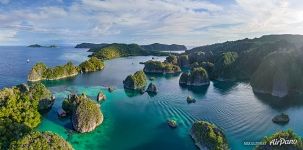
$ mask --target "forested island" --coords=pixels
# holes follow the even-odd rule
[[[153,60],[149,61],[148,61],[144,63],[144,69],[143,69],[145,73],[149,73],[164,74],[171,74],[180,73],[181,71],[180,67],[176,65],[170,63],[157,61],[151,61]]]
[[[90,99],[84,94],[81,95],[71,94],[64,100],[62,104],[62,108],[70,115],[71,115],[73,128],[77,131],[81,133],[88,132],[92,131],[103,122],[103,115],[100,110],[99,106],[97,103]]]
[[[143,45],[137,45],[141,48],[148,51],[183,51],[187,50],[186,46],[182,45],[173,44],[169,45],[167,44],[153,43],[155,44]],[[99,50],[104,47],[111,45],[112,44],[104,43],[99,44],[89,43],[81,43],[76,45],[75,48],[89,48],[88,52],[95,52]],[[117,43],[111,43],[114,44],[119,44]],[[130,45],[132,44],[127,44]]]
[[[38,48],[42,47],[49,48],[56,48],[58,46],[54,45],[44,46],[37,44],[32,44],[34,45],[30,45],[27,47]]]
[[[58,66],[51,68],[46,66],[44,63],[40,62],[34,65],[29,74],[28,75],[28,81],[35,82],[35,81],[46,80],[56,80],[74,76],[82,72],[89,72],[101,70],[104,68],[104,63],[100,60],[94,57],[91,57],[89,60],[85,61],[78,66],[75,66],[72,62],[68,62],[68,63],[62,66]]]
[[[122,44],[114,43],[112,44],[108,44],[108,45],[101,48],[96,48],[92,54],[91,56],[96,57],[102,60],[107,60],[116,58],[120,57],[137,56],[152,56],[150,55],[157,56],[167,56],[168,54],[168,53],[156,51],[149,51],[144,49],[140,46],[136,44]]]

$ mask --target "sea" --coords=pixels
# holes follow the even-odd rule
[[[197,149],[189,134],[189,130],[194,122],[198,120],[204,120],[215,124],[224,132],[231,150],[251,150],[255,147],[246,143],[260,142],[262,138],[278,131],[290,129],[294,130],[298,135],[303,136],[303,100],[301,95],[293,95],[281,99],[266,95],[258,95],[253,92],[249,82],[213,81],[209,86],[191,89],[180,87],[178,83],[180,75],[171,76],[163,75],[147,75],[154,80],[147,81],[154,83],[159,91],[157,95],[141,94],[123,89],[123,80],[130,74],[143,69],[144,65],[138,63],[153,59],[162,61],[166,57],[146,56],[138,56],[113,59],[105,62],[105,70],[80,75],[62,80],[42,82],[55,94],[56,100],[51,110],[43,114],[43,122],[34,130],[45,131],[50,131],[58,134],[71,143],[75,150],[165,150],[169,149],[176,150],[193,150]],[[90,53],[85,49],[77,49],[70,46],[64,46],[56,48],[33,48],[22,46],[1,46],[0,51],[0,89],[27,82],[27,75],[33,65],[38,62],[43,62],[49,66],[63,65],[68,61],[78,64],[87,59]],[[101,110],[104,116],[104,122],[92,132],[81,134],[73,131],[70,119],[59,119],[56,111],[61,108],[62,102],[69,94],[75,92],[79,94],[84,93],[95,101],[99,91],[105,92],[107,99],[101,105]],[[272,118],[282,112],[289,114],[290,122],[285,125],[277,125],[272,122]],[[178,126],[174,130],[167,125],[168,119],[176,119]],[[188,96],[194,97],[198,101],[189,104],[185,101]],[[106,89],[110,86],[116,89],[111,93]]]

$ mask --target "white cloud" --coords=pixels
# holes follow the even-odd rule
[[[20,34],[25,32],[28,37],[37,35],[35,34],[52,35],[43,37],[46,40],[50,38],[56,38],[64,41],[68,43],[73,43],[86,41],[93,42],[111,42],[144,43],[162,42],[163,43],[175,43],[191,45],[199,45],[242,38],[259,36],[264,34],[279,33],[292,33],[303,34],[303,3],[298,0],[236,0],[235,3],[228,5],[219,5],[208,1],[188,0],[108,0],[104,1],[96,0],[83,0],[73,2],[71,5],[62,7],[56,6],[46,6],[39,8],[28,8],[5,11],[0,10],[0,31],[5,30],[5,32],[0,32],[1,41],[5,40],[7,32],[11,33],[10,40],[14,38],[20,41],[27,40]]]

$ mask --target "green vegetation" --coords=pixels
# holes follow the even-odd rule
[[[190,73],[183,73],[180,78],[179,80],[179,84],[182,85],[194,86],[198,86],[209,85],[210,81],[209,80],[207,71],[203,68],[201,67],[197,67],[199,68],[195,68],[191,69]]]
[[[215,61],[212,74],[214,78],[220,78],[227,79],[234,78],[233,75],[234,77],[232,70],[233,65],[236,61],[238,57],[238,54],[235,52],[225,52],[227,53],[222,53],[220,57]]]
[[[48,68],[45,64],[40,62],[40,63],[35,64],[31,70],[28,76],[28,81],[32,81],[49,80],[56,80],[73,76],[77,75],[80,72],[89,72],[101,70],[104,68],[104,64],[103,61],[100,60],[95,57],[91,57],[89,60],[82,62],[79,66],[75,66],[72,62],[68,62],[68,63],[62,66],[57,66],[53,68]]]
[[[251,84],[255,92],[259,92],[270,93],[275,96],[284,97],[290,92],[297,91],[297,90],[302,91],[303,89],[303,81],[302,77],[303,75],[303,71],[302,64],[303,66],[302,55],[298,55],[298,53],[294,51],[289,51],[287,52],[275,52],[265,57],[263,61],[253,75],[251,79]]]
[[[171,63],[156,61],[149,61],[145,62],[144,72],[149,73],[164,73],[162,74],[171,73],[177,73],[181,72],[181,70],[179,66],[171,64]]]
[[[205,121],[196,121],[193,125],[191,129],[191,133],[192,137],[195,141],[197,146],[201,148],[202,147],[206,147],[210,150],[228,150],[228,144],[226,139],[222,131],[213,124],[210,123]]]
[[[52,106],[54,103],[54,99],[51,92],[42,84],[40,83],[33,83],[29,88],[29,93],[31,98],[39,100],[38,110],[43,111],[43,110],[47,110],[52,107]]]
[[[170,45],[157,43],[153,43],[155,44],[145,45],[140,46],[146,50],[153,51],[182,51],[187,49],[184,45],[180,45],[174,44]]]
[[[28,76],[28,81],[32,81],[47,80],[54,80],[68,77],[77,75],[79,70],[77,66],[73,65],[73,63],[72,62],[68,62],[68,63],[62,66],[57,66],[53,68],[49,68],[43,63],[38,63],[33,67]]]
[[[104,65],[103,61],[102,61],[95,57],[91,57],[89,60],[82,62],[79,66],[80,70],[83,72],[91,72],[101,70],[104,68]]]
[[[281,131],[274,134],[268,137],[266,137],[261,141],[267,144],[264,145],[260,145],[256,147],[256,150],[302,150],[303,148],[303,142],[302,138],[298,136],[291,130],[287,130],[285,131]],[[291,144],[286,144],[286,142],[289,143]],[[280,142],[285,142],[284,144]],[[280,140],[285,139],[282,141]]]
[[[302,76],[302,71],[301,67],[303,63],[299,58],[303,56],[302,52],[303,42],[303,35],[267,35],[259,38],[238,40],[239,41],[231,41],[198,47],[195,48],[177,56],[178,60],[178,65],[181,67],[186,67],[190,66],[192,68],[201,66],[206,69],[211,79],[218,80],[250,80],[255,92],[261,93],[265,93],[281,97],[285,96],[291,92],[301,92],[303,84],[300,76]],[[184,57],[182,61],[180,57]],[[184,58],[188,56],[188,60]],[[207,62],[209,65],[205,66]]]
[[[178,65],[178,60],[177,56],[173,55],[171,55],[167,57],[166,58],[165,62],[170,63],[176,65]]]
[[[167,55],[167,53],[165,53],[154,51],[149,51],[144,49],[138,45],[136,44],[124,44],[112,43],[114,44],[109,44],[103,47],[98,50],[94,50],[95,52],[90,56],[93,56],[98,58],[102,60],[107,60],[116,58],[120,57],[135,56],[144,56],[153,55],[158,56]]]
[[[22,150],[26,149],[31,150],[71,150],[73,149],[72,146],[61,137],[53,133],[49,132],[39,132],[35,131],[30,133],[18,140],[13,142],[12,143],[9,148],[9,150]]]
[[[88,98],[84,94],[80,96],[76,95],[71,95],[66,99],[64,101],[62,105],[62,107],[67,113],[72,115],[72,123],[75,130],[81,133],[85,132],[89,132],[95,129],[98,125],[102,123],[103,119],[103,116],[97,103]]]
[[[142,71],[137,71],[134,75],[130,75],[126,77],[127,78],[123,81],[124,87],[124,88],[129,89],[135,90],[139,90],[144,89],[147,83],[147,78],[144,72]]]
[[[9,88],[5,88],[0,91],[0,149],[4,149],[8,147],[11,141],[20,138],[24,135],[29,132],[40,124],[41,120],[41,116],[38,111],[40,108],[42,102],[44,104],[44,100],[51,98],[51,93],[43,84],[39,83],[35,83],[29,87],[23,84],[16,87]],[[53,103],[46,106],[51,107]],[[45,108],[44,106],[40,109]]]

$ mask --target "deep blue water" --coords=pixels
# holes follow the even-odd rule
[[[46,82],[45,83],[53,92],[57,98],[53,107],[48,113],[44,115],[43,121],[37,130],[50,130],[59,134],[65,138],[72,144],[75,149],[83,150],[90,149],[108,149],[112,150],[137,149],[196,149],[188,134],[188,132],[193,122],[200,119],[210,121],[220,127],[224,132],[232,149],[239,150],[250,150],[254,147],[242,145],[246,141],[260,141],[261,138],[280,130],[284,130],[290,128],[303,137],[303,123],[302,119],[303,109],[303,105],[302,96],[290,96],[283,99],[279,99],[268,96],[255,95],[252,91],[251,87],[248,83],[242,82],[211,82],[210,86],[204,88],[194,89],[181,88],[178,84],[179,76],[156,76],[156,80],[148,82],[154,82],[159,89],[159,93],[155,96],[151,96],[146,93],[142,95],[126,91],[122,87],[122,82],[126,76],[143,68],[139,63],[141,61],[149,60],[153,57],[130,57],[111,60],[106,62],[106,68],[102,71],[86,74],[82,74],[70,79]],[[1,68],[0,75],[0,87],[9,86],[25,82],[28,71],[35,62],[42,61],[49,65],[53,66],[66,63],[67,60],[71,60],[77,64],[86,59],[88,54],[85,49],[77,49],[65,47],[56,49],[40,48],[10,47],[0,47],[0,64]],[[93,132],[85,134],[74,134],[70,135],[65,131],[71,126],[69,120],[61,120],[57,118],[56,111],[61,105],[63,99],[72,91],[79,93],[85,93],[89,96],[94,99],[100,90],[104,92],[108,98],[101,106],[101,109],[104,114],[105,118],[104,122]],[[282,126],[272,123],[271,118],[282,112],[289,114],[290,118],[290,122],[286,125]],[[177,129],[172,129],[167,126],[166,120],[172,118],[176,119],[179,126]],[[196,104],[187,104],[186,99],[190,95],[197,99]],[[113,86],[118,89],[112,93],[107,92],[106,86]],[[30,64],[26,63],[26,59],[30,59]],[[156,59],[163,60],[163,57],[156,57]]]

